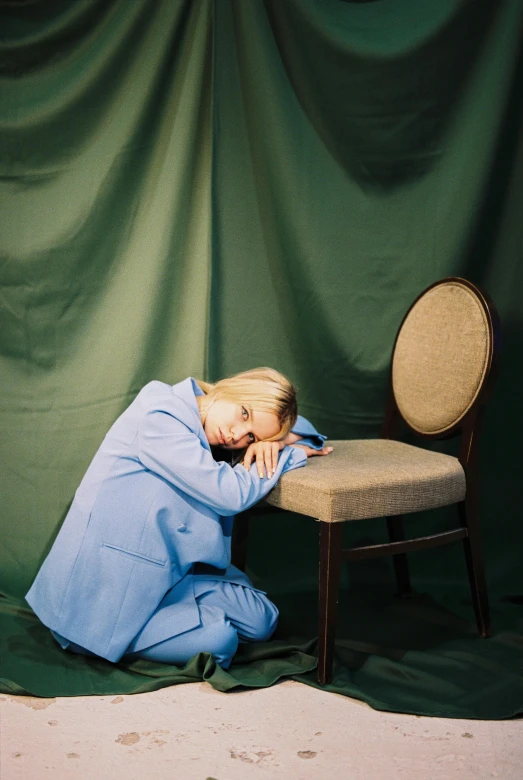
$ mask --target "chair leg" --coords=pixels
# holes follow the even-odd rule
[[[399,597],[404,598],[409,598],[412,594],[407,557],[405,554],[401,554],[392,556]],[[391,542],[403,541],[404,537],[403,520],[401,514],[397,516],[391,516],[387,518],[387,526],[389,538]]]
[[[486,577],[479,530],[479,515],[475,491],[470,490],[467,494],[465,501],[458,503],[458,510],[461,526],[468,528],[468,535],[463,541],[468,573],[477,625],[479,634],[485,638],[491,636],[492,632],[491,626]]]
[[[231,544],[231,563],[242,571],[245,571],[246,565],[248,544],[249,524],[249,513],[245,512],[236,516],[234,521]]]
[[[332,523],[320,522],[319,539],[319,607],[318,632],[319,636],[318,651],[318,681],[320,685],[325,685],[331,682],[334,653],[334,645],[339,595],[339,585],[342,554],[342,545],[343,523]]]

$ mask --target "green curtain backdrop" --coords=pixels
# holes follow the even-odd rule
[[[82,475],[108,427],[146,382],[154,378],[173,383],[189,375],[212,379],[257,365],[273,365],[298,384],[301,410],[331,438],[376,436],[381,423],[392,342],[406,307],[426,285],[446,275],[463,275],[484,287],[495,300],[503,323],[504,349],[501,374],[486,420],[481,456],[481,516],[494,618],[495,637],[487,642],[476,638],[461,547],[451,547],[410,556],[417,596],[409,603],[395,602],[389,564],[369,561],[345,570],[335,679],[329,689],[364,699],[377,708],[460,717],[508,717],[523,710],[522,626],[518,624],[522,596],[520,483],[523,464],[520,441],[523,332],[523,4],[518,0],[374,0],[0,0],[0,389],[1,601],[5,637],[3,690],[49,696],[146,690],[190,679],[208,679],[222,691],[240,685],[264,686],[286,674],[313,685],[317,528],[312,520],[292,515],[255,521],[251,541],[248,572],[280,605],[282,617],[276,641],[244,650],[227,674],[202,653],[185,670],[144,663],[117,666],[62,654],[22,601],[55,536]],[[349,541],[383,535],[382,521],[348,527]],[[446,510],[408,520],[429,530],[450,522]]]

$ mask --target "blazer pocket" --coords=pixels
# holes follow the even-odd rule
[[[139,562],[150,564],[161,568],[165,568],[169,561],[163,561],[119,547],[119,546],[103,543],[102,547],[112,550],[119,554],[130,558]]]

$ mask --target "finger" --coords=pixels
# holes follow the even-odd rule
[[[273,443],[268,443],[265,449],[265,466],[266,470],[267,478],[271,478],[273,471]]]
[[[248,470],[249,470],[252,463],[253,457],[253,451],[251,446],[249,446],[246,451],[243,461],[244,467]]]
[[[273,444],[269,443],[266,449],[265,456],[265,462],[266,468],[267,478],[271,478],[273,471]]]
[[[264,474],[264,462],[263,453],[261,452],[257,452],[256,455],[256,464],[258,472],[260,478],[263,478]]]
[[[279,448],[278,442],[273,445],[272,452],[273,457],[272,460],[272,472],[271,476],[273,476],[276,470],[278,462]]]
[[[265,471],[268,479],[270,477],[272,462],[272,455],[270,446],[269,447],[264,448],[264,459]]]
[[[278,446],[276,443],[271,443],[269,449],[268,472],[268,476],[270,479],[273,475],[276,469]]]
[[[325,447],[320,450],[316,450],[312,448],[305,448],[304,448],[308,457],[329,455],[333,451],[333,447]]]

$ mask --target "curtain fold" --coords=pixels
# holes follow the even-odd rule
[[[0,143],[2,150],[0,200],[2,377],[0,397],[3,438],[0,459],[1,492],[4,497],[4,555],[1,588],[22,596],[34,574],[80,479],[104,433],[142,385],[154,377],[175,381],[186,375],[205,374],[209,323],[212,59],[211,52],[212,2],[80,2],[47,4],[47,18],[39,21],[40,4],[2,6],[4,32]]]

